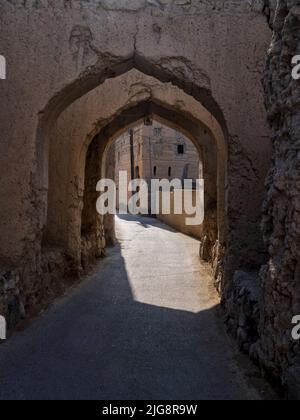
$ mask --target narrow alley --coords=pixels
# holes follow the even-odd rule
[[[213,286],[207,267],[201,264],[198,254],[200,242],[175,231],[154,219],[120,215],[115,222],[119,243],[116,247],[108,249],[107,257],[100,261],[93,273],[81,284],[75,287],[23,331],[13,335],[8,341],[1,345],[0,360],[0,399],[159,399],[163,395],[166,400],[189,399],[260,399],[259,393],[246,380],[244,369],[237,363],[235,352],[226,334],[218,309],[219,301]]]

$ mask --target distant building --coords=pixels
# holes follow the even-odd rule
[[[195,147],[192,142],[180,133],[155,121],[148,125],[142,124],[128,131],[115,141],[110,153],[110,162],[114,162],[115,168],[115,180],[118,185],[119,171],[127,171],[128,179],[132,179],[142,178],[150,184],[151,179],[179,179],[183,181],[185,179],[192,179],[194,180],[199,178],[199,155]]]

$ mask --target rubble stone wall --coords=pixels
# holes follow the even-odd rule
[[[279,0],[273,25],[274,33],[268,57],[264,80],[266,101],[268,116],[272,129],[272,141],[273,145],[272,164],[267,181],[267,196],[264,203],[263,216],[263,231],[270,258],[268,264],[263,267],[261,274],[263,293],[259,331],[261,337],[257,351],[257,357],[273,376],[281,377],[282,381],[288,388],[291,396],[300,398],[300,343],[292,339],[291,334],[293,317],[300,314],[300,111],[300,81],[292,79],[292,57],[300,54],[300,0]]]

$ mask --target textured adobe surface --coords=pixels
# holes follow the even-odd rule
[[[261,311],[260,332],[261,338],[256,355],[274,376],[280,376],[288,388],[291,396],[300,398],[299,368],[300,364],[300,343],[292,340],[291,333],[291,319],[300,313],[300,165],[300,118],[299,114],[300,86],[299,81],[293,80],[292,75],[291,59],[294,55],[299,54],[300,34],[300,2],[296,0],[292,1],[279,0],[274,23],[274,32],[265,73],[265,88],[268,117],[272,127],[273,156],[272,163],[267,182],[268,191],[264,205],[263,220],[263,230],[270,257],[268,264],[261,270],[261,277],[264,297]]]

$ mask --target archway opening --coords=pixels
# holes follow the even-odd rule
[[[102,159],[102,166],[106,169],[102,171],[109,180],[113,180],[116,186],[116,212],[120,211],[119,196],[125,194],[120,191],[120,177],[127,177],[125,182],[142,179],[147,188],[147,208],[139,212],[140,215],[156,217],[175,229],[200,239],[203,233],[203,226],[202,222],[194,226],[188,226],[186,222],[187,214],[184,213],[184,188],[188,188],[186,184],[190,182],[189,188],[195,189],[192,194],[194,203],[196,195],[196,181],[202,179],[203,171],[202,150],[196,147],[192,141],[179,131],[154,119],[149,116],[132,128],[126,130],[117,138],[113,142],[109,142],[105,155]],[[114,220],[114,215],[107,215],[103,221],[103,228],[101,224],[101,217],[95,214],[97,195],[95,196],[97,174],[100,170],[99,163],[101,156],[97,155],[97,143],[95,139],[95,146],[92,142],[87,155],[85,182],[84,205],[82,215],[82,241],[83,247],[82,254],[83,266],[89,258],[87,252],[93,242],[94,249],[92,256],[98,257],[103,251],[103,235],[109,244],[115,243]],[[167,181],[166,188],[170,187],[169,208],[162,215],[162,195],[157,199],[160,201],[159,212],[154,214],[152,201],[153,197],[152,184],[154,180],[163,186]],[[176,205],[182,206],[182,213],[175,212],[175,200],[180,200]],[[178,143],[184,147],[184,153],[178,153]],[[127,189],[126,194],[128,201],[133,193]],[[187,166],[189,166],[190,179],[187,179]],[[205,200],[209,200],[209,192],[207,191]],[[216,225],[213,234],[216,238],[217,227]],[[94,219],[94,226],[90,223]],[[150,119],[152,124],[147,123]]]
[[[95,204],[99,195],[95,188],[97,181],[105,176],[105,163],[109,146],[123,133],[142,123],[146,126],[150,126],[153,118],[160,123],[179,132],[193,143],[201,157],[202,167],[202,176],[205,172],[205,212],[207,216],[203,225],[203,234],[201,240],[201,257],[208,261],[218,260],[218,245],[223,246],[225,241],[226,210],[226,176],[227,150],[222,130],[216,119],[196,100],[179,89],[144,75],[135,70],[108,81],[73,104],[60,115],[49,138],[49,188],[47,188],[47,221],[44,230],[44,246],[59,249],[72,265],[72,271],[80,272],[89,260],[103,255],[105,246],[114,241],[114,227],[110,217],[99,218],[95,211]],[[124,92],[108,112],[100,109],[112,98],[108,94],[123,88]],[[181,137],[177,137],[174,149],[178,159],[185,157],[185,145]],[[189,166],[186,162],[181,174],[182,179],[189,174]],[[162,132],[158,126],[152,135],[158,139]],[[140,165],[132,166],[133,175],[141,171]],[[160,165],[153,164],[151,169],[158,174]],[[166,173],[173,177],[173,168],[168,166]],[[132,94],[127,85],[133,86],[136,93]],[[121,153],[117,153],[116,159],[121,159]],[[78,119],[77,128],[72,127]],[[102,113],[102,117],[97,116],[97,112]],[[98,102],[98,108],[94,105]]]
[[[85,182],[82,217],[82,260],[83,266],[87,266],[90,260],[103,255],[105,244],[115,244],[115,219],[113,215],[99,216],[96,212],[96,203],[100,193],[96,191],[97,181],[103,178],[113,179],[116,183],[118,200],[119,175],[120,171],[126,172],[127,179],[131,180],[137,175],[143,179],[149,187],[153,179],[170,181],[171,189],[170,215],[155,215],[162,221],[178,230],[201,240],[202,259],[211,261],[213,257],[213,249],[218,239],[218,192],[217,183],[218,173],[217,154],[214,143],[208,134],[207,130],[200,124],[181,118],[182,125],[177,124],[180,120],[176,112],[167,110],[160,105],[147,102],[125,111],[114,121],[94,138],[90,144],[86,156]],[[184,190],[184,180],[191,179],[191,188],[196,188],[196,180],[204,179],[205,215],[204,222],[195,226],[187,226],[184,211],[176,216],[174,212],[174,199],[176,195],[172,182],[176,179]],[[151,216],[151,199],[149,195],[147,214]],[[193,198],[194,203],[196,192]]]

